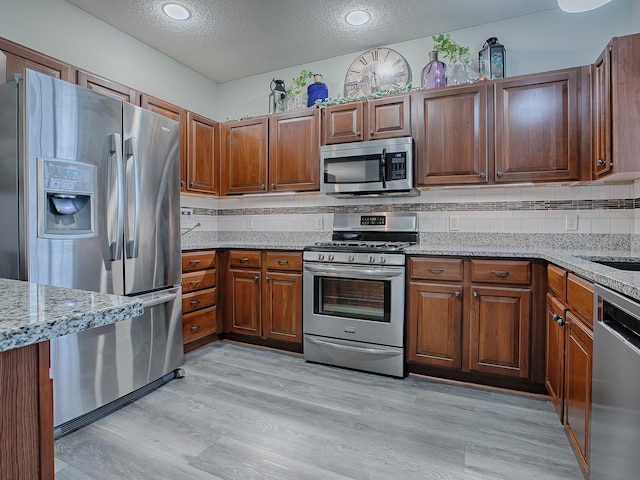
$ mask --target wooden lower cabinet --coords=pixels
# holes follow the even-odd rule
[[[249,341],[269,340],[302,346],[302,257],[300,252],[258,251],[233,250],[226,253],[228,262],[225,302],[225,332],[246,336]]]
[[[533,304],[538,301],[544,302],[544,289],[538,289],[539,270],[544,272],[544,266],[529,260],[444,258],[415,256],[408,259],[408,329],[407,356],[409,370],[434,375],[542,392],[544,377],[544,317]]]
[[[217,287],[218,265],[218,257],[216,251],[202,251],[182,252],[182,309],[183,339],[185,347],[185,351],[189,351],[216,339],[220,331],[218,327],[217,310],[218,291]]]

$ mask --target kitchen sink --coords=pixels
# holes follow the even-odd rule
[[[640,271],[640,261],[628,261],[630,262],[622,261],[611,261],[589,260],[595,263],[611,267],[616,269],[628,271]]]

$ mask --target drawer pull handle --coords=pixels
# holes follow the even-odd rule
[[[201,260],[199,259],[193,259],[188,262],[191,264],[196,264],[200,263]]]
[[[196,300],[191,300],[190,303],[192,305],[196,305],[200,303],[201,301],[201,299],[194,299]]]
[[[249,261],[249,258],[247,257],[242,257],[237,260],[241,263],[245,263]]]
[[[190,327],[191,333],[196,333],[202,327],[198,324]]]
[[[189,284],[194,286],[199,284],[200,283],[199,279],[198,281],[190,281]]]
[[[432,273],[442,273],[444,270],[444,268],[428,267],[428,271]]]
[[[508,276],[510,272],[507,270],[491,270],[491,273],[499,277],[504,277]]]
[[[278,260],[278,264],[283,265],[285,265],[289,263],[288,260],[284,259],[285,260],[282,259]]]

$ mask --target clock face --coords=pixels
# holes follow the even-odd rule
[[[404,57],[394,50],[387,48],[376,48],[363,53],[354,60],[347,72],[345,79],[344,96],[361,96],[373,94],[380,90],[405,87],[411,80],[411,71],[408,63]]]

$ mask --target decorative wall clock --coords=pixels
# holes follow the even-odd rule
[[[411,72],[410,67],[406,59],[396,51],[388,48],[381,47],[369,50],[360,55],[353,61],[346,74],[344,88],[344,96],[363,96],[372,94],[384,89],[403,88],[411,81]]]

